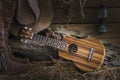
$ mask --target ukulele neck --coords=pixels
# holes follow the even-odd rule
[[[61,50],[65,51],[67,48],[67,43],[66,42],[55,39],[46,37],[41,35],[35,34],[34,33],[31,39],[34,41],[36,41],[43,44],[56,48],[60,50]]]

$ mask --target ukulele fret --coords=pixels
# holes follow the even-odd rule
[[[40,40],[39,41],[40,43],[44,43],[44,37],[42,36],[40,36]]]
[[[36,37],[38,37],[34,34],[32,39],[35,41],[36,41]]]
[[[40,41],[38,39],[38,36],[36,36],[36,41]]]
[[[50,37],[50,42],[49,40],[50,46],[54,47],[53,46],[53,42],[54,43]]]

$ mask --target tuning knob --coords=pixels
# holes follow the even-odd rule
[[[30,27],[24,27],[25,31],[26,30],[32,31],[32,28]]]
[[[30,26],[29,31],[32,31],[32,28]]]
[[[28,27],[24,27],[24,29],[28,29]]]

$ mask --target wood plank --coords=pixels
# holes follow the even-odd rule
[[[98,38],[100,39],[104,41],[105,41],[116,44],[120,45],[120,38]]]
[[[94,8],[92,7],[96,8],[94,7],[99,7],[100,4],[104,4],[108,7],[120,7],[120,1],[118,0],[86,0],[86,3],[84,7],[88,7],[87,8],[89,7]],[[54,3],[55,8],[64,8],[66,4],[62,3],[63,5],[61,7],[61,1],[59,0],[53,0],[53,5]],[[73,4],[72,2],[73,7],[80,7],[80,0],[73,0]],[[85,0],[81,0],[83,1]]]
[[[98,23],[99,21],[98,17],[99,11],[99,9],[95,8],[97,9],[92,8],[88,8],[90,9],[86,8],[84,9],[84,13],[86,18],[84,19],[82,19],[80,12],[80,8],[74,8],[73,10],[73,14],[71,19],[69,23],[76,23],[74,24],[79,23]],[[120,8],[109,8],[107,9],[108,11],[108,17],[107,22],[110,23],[120,23]],[[67,23],[67,21],[71,18],[68,16],[69,15],[65,13],[64,9],[55,9],[55,16],[53,22],[54,23]]]
[[[99,37],[111,38],[116,37],[114,38],[118,37],[119,39],[120,35],[120,26],[119,28],[120,24],[107,24],[108,30],[108,32],[104,34],[101,34],[101,35],[97,33],[97,29],[98,25],[96,24],[69,24],[67,28],[65,25],[66,24],[60,24],[60,26],[61,26],[67,30],[72,31],[81,32],[85,33],[89,35],[93,35]],[[52,26],[55,27],[56,27],[57,24],[56,24],[54,25]]]
[[[107,24],[108,30],[108,32],[103,34],[98,34],[97,31],[97,26],[99,25],[95,24],[70,24],[67,26],[64,24],[54,24],[50,27],[52,28],[56,31],[62,33],[62,32],[66,34],[78,35],[79,34],[84,33],[88,35],[94,36],[99,38],[102,39],[109,41],[111,41],[115,42],[120,43],[120,30],[119,32],[120,28],[120,26],[119,28],[120,24]]]

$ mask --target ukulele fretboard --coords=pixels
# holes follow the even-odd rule
[[[67,43],[66,42],[55,39],[46,37],[41,35],[35,34],[33,34],[32,40],[36,41],[43,44],[53,47],[54,47],[61,50],[66,50],[67,46]]]

